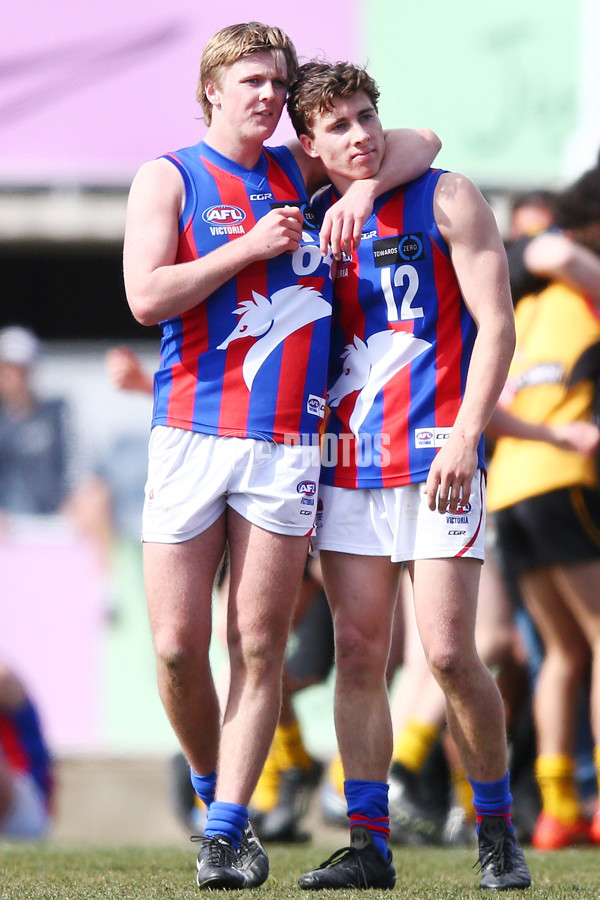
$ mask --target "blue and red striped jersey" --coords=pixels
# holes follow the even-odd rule
[[[435,222],[433,207],[434,190],[442,170],[431,169],[420,178],[377,199],[372,215],[364,227],[360,247],[337,268],[328,381],[328,418],[324,429],[321,482],[349,488],[396,486],[426,480],[432,460],[452,428],[464,394],[469,363],[477,328],[462,298],[446,244]],[[331,187],[315,199],[314,208],[318,219],[337,196]],[[483,438],[479,450],[480,464],[483,468]]]
[[[273,208],[287,204],[298,206],[304,211],[303,237],[298,251],[250,264],[189,312],[161,322],[163,332],[159,368],[155,375],[153,425],[166,425],[209,434],[258,438],[282,442],[287,438],[317,434],[323,418],[332,300],[331,257],[323,258],[319,252],[318,233],[298,166],[287,147],[265,148],[256,166],[249,171],[202,142],[165,156],[178,168],[185,182],[185,206],[180,218],[177,263],[202,257],[223,244],[240,237]]]
[[[51,758],[42,733],[38,712],[31,701],[27,700],[24,705],[16,709],[0,709],[0,754],[9,768],[14,772],[27,773],[33,777],[50,806],[53,785],[53,772]]]

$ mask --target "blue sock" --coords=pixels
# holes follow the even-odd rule
[[[206,775],[198,775],[190,767],[190,779],[196,794],[205,804],[208,810],[214,799],[216,784],[216,772],[212,772]]]
[[[484,816],[499,816],[505,818],[511,831],[513,831],[512,820],[512,796],[510,792],[510,773],[508,772],[501,780],[492,782],[477,782],[469,779],[473,792],[473,804],[476,815],[477,831]]]
[[[213,801],[210,806],[205,831],[205,837],[223,836],[230,839],[235,849],[239,849],[242,834],[248,823],[248,811],[246,807],[239,804],[229,803],[218,801]]]
[[[344,785],[344,791],[347,803],[347,809],[350,822],[350,829],[358,825],[365,825],[369,830],[376,848],[386,861],[389,857],[388,839],[390,831],[389,827],[388,784],[383,782],[356,780],[345,780]]]

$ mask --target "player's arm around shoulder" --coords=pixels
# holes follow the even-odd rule
[[[441,141],[431,129],[415,129],[401,128],[384,131],[385,151],[379,171],[370,178],[359,179],[351,184],[344,195],[327,210],[320,231],[320,248],[323,255],[327,253],[327,246],[331,246],[334,257],[340,259],[342,249],[349,253],[360,244],[364,224],[372,212],[375,199],[390,189],[413,180],[427,171],[441,148]],[[287,143],[298,164],[310,197],[321,186],[329,183],[330,179],[320,158],[308,156],[299,141],[295,140]]]

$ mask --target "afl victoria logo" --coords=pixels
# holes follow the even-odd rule
[[[302,494],[306,496],[311,496],[315,495],[317,490],[317,484],[313,481],[304,481],[297,484],[297,492]]]
[[[205,210],[202,215],[204,221],[212,225],[233,225],[241,223],[245,219],[246,215],[244,211],[237,207],[228,205],[215,205]]]

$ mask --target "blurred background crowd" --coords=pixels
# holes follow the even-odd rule
[[[188,773],[158,699],[144,597],[139,538],[152,388],[160,332],[138,326],[128,310],[122,282],[121,255],[126,195],[133,173],[144,159],[201,139],[204,127],[193,98],[200,48],[220,26],[251,17],[282,26],[293,37],[301,58],[320,54],[367,64],[383,90],[383,126],[432,127],[444,141],[437,165],[467,173],[479,186],[495,211],[507,247],[514,301],[528,335],[550,340],[527,305],[532,297],[560,305],[563,290],[583,299],[591,313],[551,338],[574,347],[557,416],[513,405],[509,390],[502,405],[539,430],[513,434],[499,418],[489,432],[490,478],[497,471],[478,621],[480,653],[497,676],[507,708],[516,827],[521,839],[547,850],[599,840],[598,791],[600,708],[600,581],[586,564],[595,553],[576,546],[565,563],[541,556],[533,568],[519,559],[520,534],[505,513],[523,498],[502,494],[512,463],[523,468],[522,447],[547,446],[560,454],[533,458],[541,476],[533,495],[543,497],[560,484],[564,458],[581,462],[570,484],[596,493],[600,370],[600,130],[596,99],[600,90],[600,11],[591,0],[559,0],[550,11],[541,1],[487,10],[469,0],[451,6],[434,0],[427,14],[386,1],[321,4],[306,0],[304,18],[269,0],[206,11],[190,0],[122,5],[111,0],[98,11],[60,0],[28,22],[19,8],[9,11],[0,95],[0,626],[0,831],[17,838],[52,836],[61,820],[61,768],[77,760],[155,759],[165,772],[166,802],[182,833],[202,830],[203,811],[190,793]],[[347,823],[332,717],[332,628],[317,561],[308,559],[286,666],[284,702],[276,737],[253,801],[253,818],[265,840],[304,840],[317,820],[335,826]],[[395,723],[394,761],[390,774],[393,839],[402,843],[454,844],[474,841],[469,786],[445,731],[443,701],[427,670],[415,631],[408,588],[401,589],[389,671]],[[217,633],[213,662],[226,679],[226,659]],[[216,616],[222,611],[226,572],[215,590]],[[291,138],[290,126],[282,122],[274,139]],[[588,540],[600,550],[600,535],[590,526]],[[25,813],[13,817],[17,793]]]

